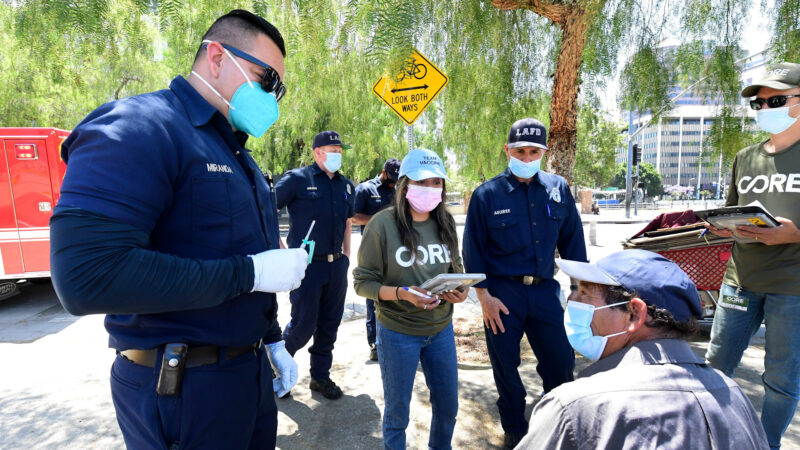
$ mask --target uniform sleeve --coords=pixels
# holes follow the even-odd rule
[[[566,182],[564,182],[560,189],[565,200],[565,206],[567,210],[567,215],[559,233],[557,244],[557,248],[561,258],[583,262],[587,262],[587,254],[581,218],[576,206],[574,199]]]
[[[358,185],[355,189],[354,201],[353,208],[354,213],[365,213],[367,204],[367,200],[369,196],[369,192],[363,183]]]
[[[386,239],[381,225],[371,220],[365,227],[358,253],[358,266],[353,271],[354,289],[358,295],[371,299],[379,300],[379,294],[380,288],[383,284],[385,276],[384,269],[385,265],[384,261],[386,248]]]
[[[488,253],[488,248],[486,244],[487,228],[485,220],[484,209],[480,196],[473,194],[469,203],[464,232],[463,237],[463,263],[467,273],[487,273],[487,267],[486,256]],[[476,288],[485,288],[489,285],[485,280],[475,285]]]
[[[293,200],[295,195],[294,182],[295,175],[293,171],[290,171],[285,173],[275,185],[274,188],[276,193],[277,209],[280,210],[289,204]]]
[[[728,195],[726,201],[725,206],[737,206],[739,201],[738,190],[738,183],[736,171],[738,159],[739,156],[735,157],[732,165],[730,181]]]
[[[173,181],[178,175],[178,148],[161,122],[152,118],[153,113],[143,114],[139,98],[134,98],[103,105],[91,113],[73,131],[62,146],[62,158],[68,163],[58,205],[79,208],[117,219],[147,233],[151,232],[162,214],[170,205],[173,191]]]
[[[548,449],[558,449],[567,450],[580,448],[575,437],[575,432],[567,414],[560,402],[551,396],[544,396],[534,409],[532,413],[528,432],[516,448],[529,450]]]
[[[250,258],[238,255],[220,259],[208,260],[191,259],[150,250],[149,235],[134,227],[119,220],[76,208],[66,208],[58,206],[50,222],[51,244],[51,277],[58,297],[65,309],[75,315],[97,314],[147,314],[212,307],[250,291],[254,281],[254,269]]]

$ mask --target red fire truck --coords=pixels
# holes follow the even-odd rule
[[[60,147],[70,132],[54,128],[0,128],[0,148],[4,157],[0,164],[0,300],[18,292],[17,281],[50,277],[49,247],[49,220],[58,198],[66,166],[60,157]]]

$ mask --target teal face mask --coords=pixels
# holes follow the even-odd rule
[[[260,83],[251,81],[241,66],[227,49],[223,49],[245,78],[245,82],[237,88],[229,102],[215,89],[195,71],[190,72],[197,77],[229,106],[228,118],[234,129],[245,132],[254,137],[260,137],[279,119],[279,111],[276,97],[274,93],[268,93],[263,90]]]
[[[334,152],[325,152],[326,156],[326,160],[324,163],[326,169],[330,172],[335,172],[339,170],[341,166],[342,160],[342,154]]]
[[[541,158],[537,160],[526,163],[512,156],[509,160],[508,167],[514,175],[520,178],[527,179],[532,177],[540,170]]]
[[[781,133],[793,125],[800,117],[796,118],[789,117],[789,110],[800,105],[800,104],[787,107],[763,109],[757,112],[757,125],[763,130],[772,134],[779,134]]]

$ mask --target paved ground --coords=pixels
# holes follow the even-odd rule
[[[25,288],[22,295],[0,303],[0,449],[33,448],[103,449],[123,447],[109,394],[108,377],[113,351],[109,350],[101,316],[74,317],[61,310],[49,285],[33,285]],[[372,449],[381,447],[380,425],[383,397],[378,364],[368,361],[363,315],[363,302],[351,289],[347,296],[347,306],[334,355],[332,377],[344,390],[345,396],[337,401],[330,401],[308,390],[308,353],[302,349],[297,355],[301,378],[290,399],[278,401],[280,411],[278,445],[281,449]],[[496,393],[489,367],[481,364],[464,364],[459,369],[460,407],[453,445],[456,449],[494,448],[503,442],[495,405]],[[619,241],[639,230],[656,212],[640,211],[640,216],[625,221],[623,211],[605,212],[599,216],[590,216],[585,219],[600,219],[596,229],[598,245],[588,247],[592,260],[619,248]],[[430,415],[427,390],[420,370],[415,384],[408,438],[408,448],[426,448]],[[759,411],[763,392],[759,377],[763,369],[763,340],[757,337],[746,354],[736,379]],[[521,371],[529,393],[529,413],[542,390],[533,361],[526,360]],[[480,306],[470,301],[456,307],[456,319],[480,321]],[[784,439],[786,448],[800,448],[800,414],[796,418]],[[280,322],[285,325],[289,314],[288,295],[280,295]],[[706,342],[692,344],[700,356],[704,353]],[[578,358],[579,369],[587,364],[585,359]],[[354,251],[361,240],[354,234]],[[588,241],[589,223],[585,228]]]

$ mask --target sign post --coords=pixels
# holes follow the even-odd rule
[[[406,60],[399,73],[393,76],[385,74],[379,78],[372,88],[373,93],[380,99],[407,124],[407,132],[409,151],[414,149],[414,139],[413,124],[430,104],[449,81],[448,77],[438,68],[420,53],[414,49]]]

